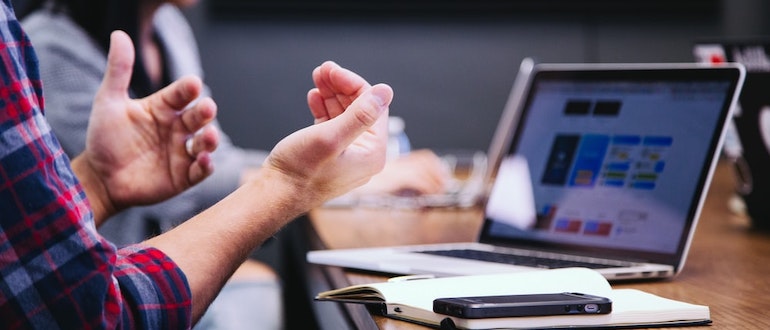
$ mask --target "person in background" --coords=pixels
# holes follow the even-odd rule
[[[136,44],[136,58],[129,90],[132,96],[141,97],[151,94],[179,77],[190,74],[203,76],[198,50],[192,31],[178,7],[194,6],[198,0],[29,0],[20,12],[22,23],[34,44],[40,60],[41,78],[45,86],[44,93],[48,109],[47,116],[66,153],[71,156],[81,153],[86,147],[86,129],[92,105],[92,98],[104,73],[110,32],[117,29],[126,31]],[[219,130],[220,144],[212,158],[217,170],[211,177],[176,197],[157,204],[126,209],[98,229],[106,238],[119,245],[136,243],[168,230],[212,205],[252,177],[265,159],[267,152],[236,147],[215,122],[214,126]],[[281,319],[269,320],[268,316],[281,316],[281,282],[268,266],[250,259],[237,271],[198,328],[202,329],[217,325],[236,330],[237,324],[248,325],[258,318],[262,328],[280,327]],[[420,150],[391,162],[365,186],[358,188],[356,192],[369,194],[410,192],[420,194],[442,193],[447,180],[447,175],[438,157],[430,151]],[[203,95],[210,95],[209,90],[204,86]]]
[[[129,36],[119,31],[111,34],[105,76],[95,96],[86,135],[86,149],[70,161],[44,118],[44,99],[35,52],[15,16],[9,0],[0,3],[1,82],[0,92],[0,171],[4,180],[0,190],[0,244],[5,248],[0,263],[0,328],[104,328],[151,329],[186,328],[199,319],[224,284],[251,251],[295,217],[366,182],[384,166],[387,134],[387,114],[393,91],[386,85],[371,86],[362,78],[330,61],[313,70],[314,89],[309,92],[309,104],[316,124],[289,135],[277,144],[254,177],[215,205],[173,229],[144,242],[119,249],[96,233],[96,226],[127,207],[162,201],[202,181],[214,171],[211,154],[219,142],[218,131],[209,126],[216,114],[216,106],[210,98],[199,98],[203,84],[197,77],[184,77],[146,98],[133,99],[127,94],[135,52]]]

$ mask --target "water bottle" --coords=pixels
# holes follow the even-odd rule
[[[411,151],[411,144],[405,132],[405,121],[400,117],[394,116],[390,116],[388,122],[389,136],[387,148],[387,159],[391,160],[396,158]]]

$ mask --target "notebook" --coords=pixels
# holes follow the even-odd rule
[[[468,275],[572,267],[594,268],[609,280],[672,277],[682,269],[723,141],[725,129],[745,74],[741,64],[704,65],[694,64],[535,64],[526,59],[522,64],[489,149],[491,172],[482,228],[477,242],[310,251],[307,255],[308,262],[396,274],[428,274],[436,276]]]

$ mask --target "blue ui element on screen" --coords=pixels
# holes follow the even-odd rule
[[[653,136],[651,137],[645,137],[644,140],[644,144],[645,146],[658,147],[667,147],[671,146],[673,142],[673,138],[669,136]]]
[[[541,183],[561,186],[565,185],[569,171],[571,167],[575,152],[580,141],[580,135],[571,135],[561,134],[556,136],[551,148],[545,170],[541,179]]]
[[[582,138],[575,163],[569,182],[569,186],[586,187],[593,187],[601,170],[610,141],[610,137],[606,135],[587,134]]]

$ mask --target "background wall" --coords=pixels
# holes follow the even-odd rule
[[[462,148],[486,150],[500,115],[521,58],[532,57],[541,62],[674,62],[693,61],[692,46],[697,39],[719,37],[743,38],[770,35],[770,2],[762,0],[649,0],[643,1],[585,0],[395,0],[384,4],[346,0],[324,1],[284,0],[202,0],[200,4],[185,11],[197,34],[208,85],[220,107],[219,118],[224,129],[238,145],[268,150],[284,136],[311,123],[304,96],[312,86],[310,75],[313,68],[325,60],[333,60],[361,74],[371,82],[387,82],[394,88],[396,94],[390,113],[406,118],[407,131],[415,148],[451,149]],[[492,4],[488,9],[474,10],[469,4]],[[434,4],[458,5],[451,10]],[[289,3],[305,3],[304,7],[290,7]],[[345,10],[353,4],[360,7],[356,10]],[[378,8],[392,6],[385,13]],[[26,0],[13,0],[18,5]]]
[[[361,74],[372,82],[390,83],[396,92],[391,114],[405,117],[407,132],[416,148],[469,148],[486,150],[521,59],[529,56],[545,62],[673,62],[692,61],[692,45],[697,39],[722,36],[741,37],[767,35],[770,31],[766,21],[769,5],[763,0],[721,0],[711,2],[715,8],[642,8],[638,10],[560,10],[554,7],[476,13],[472,16],[459,12],[427,12],[378,15],[376,11],[334,13],[280,12],[211,14],[211,3],[205,2],[187,12],[198,35],[208,82],[221,109],[219,117],[224,128],[239,145],[269,150],[282,136],[311,123],[304,97],[311,86],[310,71],[324,60],[331,59]]]

